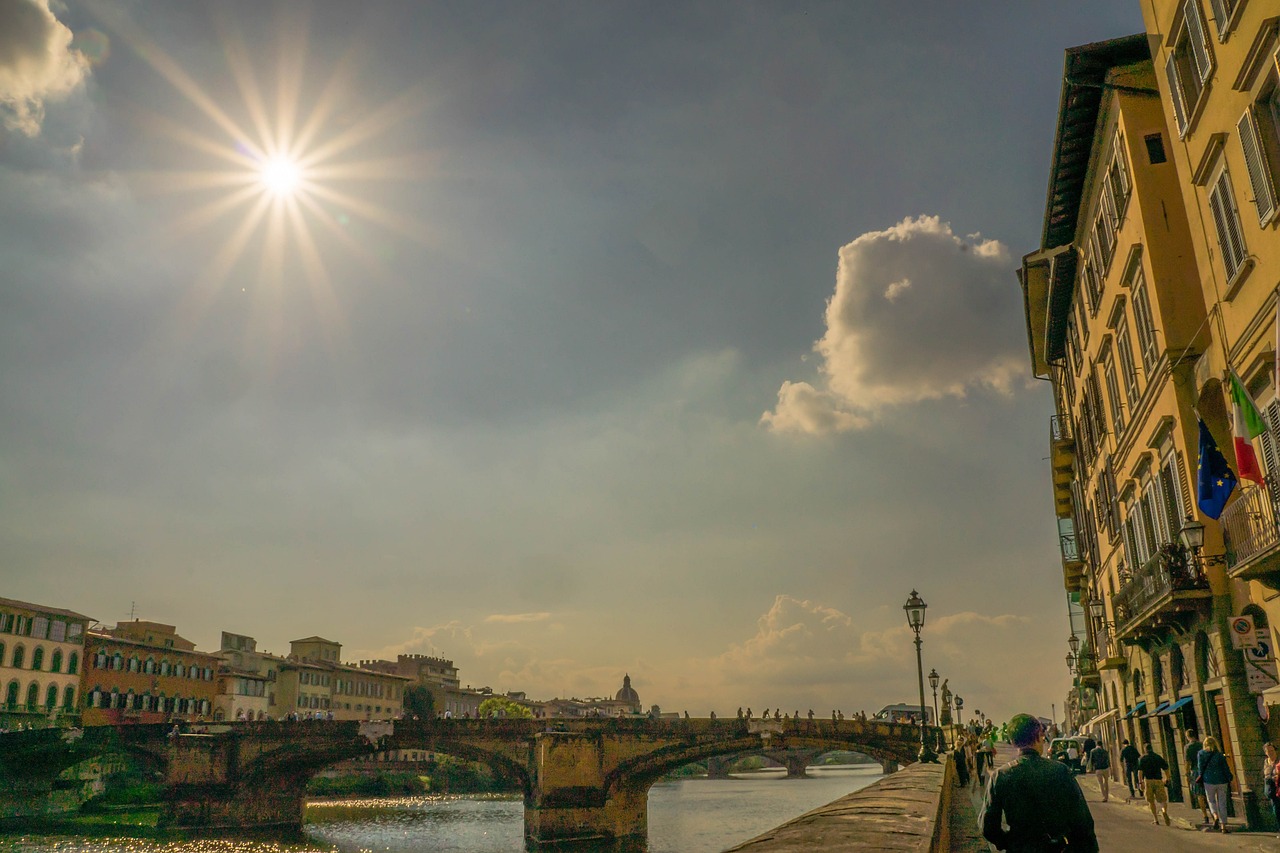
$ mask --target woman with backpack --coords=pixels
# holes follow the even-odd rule
[[[1209,808],[1214,820],[1213,827],[1224,833],[1228,832],[1227,823],[1227,802],[1229,795],[1229,785],[1233,777],[1225,756],[1221,751],[1216,738],[1209,736],[1204,739],[1203,748],[1197,757],[1198,773],[1196,781],[1203,783]]]

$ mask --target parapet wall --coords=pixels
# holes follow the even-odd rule
[[[750,853],[788,853],[820,849],[837,853],[860,851],[946,851],[950,848],[949,821],[952,793],[955,789],[952,763],[948,758],[941,764],[913,764],[867,787],[821,807],[726,851],[746,851]]]

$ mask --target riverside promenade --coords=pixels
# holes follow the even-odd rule
[[[977,821],[985,791],[977,783],[962,789],[955,784],[954,770],[950,764],[911,765],[867,788],[841,798],[726,851],[730,853],[798,853],[818,850],[848,853],[867,851],[918,851],[922,853],[988,853],[995,850],[981,837]],[[1096,780],[1090,774],[1077,777],[1090,807],[1101,851],[1160,851],[1164,853],[1191,853],[1195,851],[1240,851],[1280,853],[1280,840],[1272,833],[1248,832],[1237,821],[1229,834],[1204,832],[1199,825],[1200,813],[1185,804],[1170,804],[1171,826],[1154,825],[1144,799],[1125,803],[1126,787],[1111,785],[1120,795],[1103,804]],[[1006,745],[997,750],[996,766],[1015,758],[1016,750]]]

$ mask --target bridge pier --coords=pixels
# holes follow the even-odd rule
[[[896,761],[889,759],[881,761],[882,772],[887,775],[897,772],[900,768],[900,765]]]
[[[535,737],[535,777],[531,793],[525,801],[525,841],[532,846],[591,841],[618,841],[647,837],[647,786],[619,785],[610,790],[605,775],[608,764],[602,739],[598,734],[573,732],[540,732]]]
[[[302,828],[305,805],[305,784],[295,789],[274,786],[250,787],[238,785],[187,785],[173,786],[166,791],[163,809],[156,824],[160,827],[187,827],[207,829],[235,829]]]
[[[707,768],[707,778],[712,779],[726,779],[730,778],[730,768],[737,758],[736,754],[726,756],[712,756],[706,760]]]

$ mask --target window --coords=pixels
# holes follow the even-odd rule
[[[1162,164],[1168,161],[1164,146],[1162,135],[1158,133],[1146,135],[1144,141],[1146,147],[1149,163],[1152,165]]]
[[[16,669],[21,669],[23,666],[25,658],[25,650],[23,646],[19,645],[13,650],[12,667]]]
[[[0,613],[0,632],[7,633],[13,633],[14,623],[14,615],[10,613]]]
[[[12,709],[16,709],[18,705],[20,688],[19,684],[16,680],[12,680],[8,685],[6,692],[6,699],[5,703],[7,708]]]
[[[75,642],[83,635],[83,626],[79,623],[72,623],[68,625],[66,640],[69,642]]]
[[[1271,222],[1280,204],[1280,191],[1275,180],[1280,171],[1280,87],[1277,83],[1276,75],[1272,75],[1258,101],[1248,106],[1238,122],[1237,127],[1253,194],[1254,202],[1260,224],[1265,225]]]
[[[1139,398],[1138,378],[1129,333],[1127,319],[1121,307],[1118,321],[1115,328],[1116,346],[1121,383],[1125,391],[1125,400],[1131,410]]]
[[[1223,161],[1211,184],[1209,201],[1225,271],[1228,280],[1233,279],[1243,264],[1247,255],[1238,212],[1232,190],[1229,174]]]
[[[1225,41],[1232,27],[1232,19],[1234,14],[1242,4],[1242,0],[1210,0],[1218,33],[1219,41]]]
[[[33,652],[31,670],[38,671],[43,668],[44,658],[44,651],[43,647],[38,647]]]
[[[1107,391],[1108,401],[1111,409],[1112,423],[1114,434],[1118,437],[1123,434],[1125,425],[1123,400],[1121,396],[1120,387],[1113,356],[1109,350],[1104,354],[1103,367],[1104,379]]]
[[[1170,41],[1171,47],[1166,63],[1166,70],[1174,113],[1177,121],[1180,137],[1185,137],[1189,130],[1202,96],[1212,75],[1213,67],[1213,57],[1206,39],[1203,20],[1197,0],[1184,0],[1181,9],[1181,18]]]
[[[55,650],[52,656],[50,671],[54,673],[59,673],[62,671],[63,655],[61,650]]]
[[[111,670],[120,671],[124,669],[124,659],[121,653],[118,652],[113,654],[111,660]]]
[[[72,652],[68,660],[68,666],[67,670],[68,674],[76,674],[77,672],[79,660],[78,653]]]
[[[1145,277],[1140,267],[1132,283],[1132,295],[1134,320],[1144,367],[1149,381],[1158,356],[1155,327],[1148,297],[1145,287]]]
[[[141,668],[141,664],[137,656],[132,656],[128,659],[127,668],[127,672],[139,672]]]
[[[42,616],[37,616],[32,619],[31,636],[40,639],[48,639],[49,621],[48,617]]]
[[[1112,158],[1106,172],[1106,192],[1114,217],[1115,227],[1118,229],[1123,217],[1130,196],[1131,184],[1126,158],[1124,138],[1118,131],[1114,137]]]
[[[63,706],[64,710],[70,711],[75,708],[75,690],[74,686],[69,685],[64,689],[63,700]]]
[[[50,623],[49,639],[58,642],[65,642],[67,633],[67,622],[60,620],[55,620]]]
[[[34,711],[38,709],[39,697],[39,684],[33,681],[28,688],[26,699],[26,708],[30,711]]]
[[[57,707],[58,692],[58,688],[56,684],[51,684],[47,687],[45,702],[45,708],[46,712],[51,712]]]

